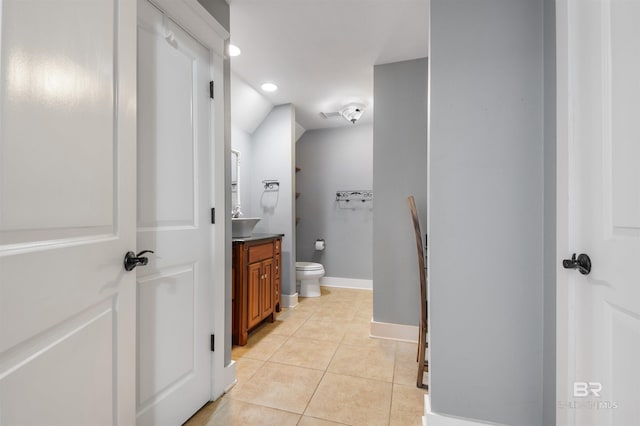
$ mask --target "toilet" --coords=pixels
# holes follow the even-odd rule
[[[300,290],[299,297],[317,297],[321,295],[319,279],[324,276],[325,272],[322,264],[310,262],[296,262],[296,281],[300,283]]]

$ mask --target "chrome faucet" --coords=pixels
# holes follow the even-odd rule
[[[232,218],[238,218],[243,215],[242,214],[240,207],[240,205],[235,205],[231,213]]]

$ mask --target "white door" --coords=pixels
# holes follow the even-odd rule
[[[138,366],[137,411],[139,425],[177,425],[185,421],[209,400],[211,394],[210,301],[210,285],[212,278],[212,245],[213,227],[211,220],[212,157],[210,148],[212,102],[209,96],[210,68],[209,52],[157,8],[145,0],[140,0],[138,13],[138,250],[153,250],[147,267],[138,269]]]
[[[135,246],[135,119],[136,86],[135,63],[136,12],[135,1],[29,1],[3,0],[0,7],[0,425],[134,425],[135,419],[135,274],[123,270],[123,255]]]
[[[567,0],[560,2],[558,26],[559,30],[560,147],[567,146],[567,159],[560,153],[559,170],[568,167],[567,193],[558,195],[568,200],[568,230],[565,258],[573,252],[589,254],[592,262],[592,272],[587,276],[571,270],[560,270],[558,284],[567,288],[559,301],[561,327],[566,314],[566,342],[561,342],[559,348],[566,347],[566,376],[559,375],[559,380],[566,381],[563,392],[558,395],[558,423],[584,426],[633,425],[640,421],[640,237],[640,27],[640,0]],[[561,366],[565,355],[560,353]]]

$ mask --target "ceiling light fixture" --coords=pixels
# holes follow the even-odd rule
[[[354,103],[346,106],[340,110],[340,115],[348,121],[354,124],[360,119],[365,109],[365,105]]]
[[[228,47],[228,52],[229,56],[233,57],[238,56],[241,54],[241,50],[236,46],[232,44],[229,44]]]
[[[277,90],[278,88],[278,86],[276,84],[268,82],[261,84],[261,89],[266,92],[273,92]]]

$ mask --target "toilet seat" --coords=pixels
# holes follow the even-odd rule
[[[323,265],[318,263],[308,262],[296,262],[296,270],[303,271],[316,271],[323,270]]]

